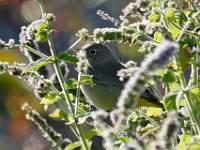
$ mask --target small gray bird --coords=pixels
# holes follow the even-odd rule
[[[93,105],[100,109],[109,110],[111,110],[116,107],[116,104],[123,88],[124,88],[125,81],[120,81],[118,75],[117,77],[117,72],[121,69],[125,68],[122,64],[117,61],[112,54],[109,48],[105,45],[104,44],[91,42],[83,47],[82,50],[86,51],[86,57],[90,63],[91,67],[88,67],[87,72],[88,75],[92,75],[93,83],[94,81],[94,86],[86,85],[88,84],[83,84],[81,87],[82,91],[86,97],[86,98],[90,100]],[[139,99],[138,102],[137,106],[159,107],[163,108],[163,105],[157,100],[159,99],[155,97],[150,90],[146,89]]]

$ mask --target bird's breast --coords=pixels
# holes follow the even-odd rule
[[[93,85],[95,86],[91,86],[89,85],[83,84],[81,87],[82,91],[86,97],[92,104],[98,108],[106,110],[110,110],[114,108],[116,105],[118,99],[121,92],[121,91],[122,90],[118,89],[104,85],[98,84]]]

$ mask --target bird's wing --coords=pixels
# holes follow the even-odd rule
[[[140,96],[143,98],[144,98],[151,103],[161,108],[164,108],[163,104],[159,102],[159,99],[154,95],[152,91],[147,88],[146,88],[142,95]]]

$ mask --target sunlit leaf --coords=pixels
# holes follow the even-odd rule
[[[90,139],[94,136],[98,134],[97,130],[96,129],[92,129],[90,130],[85,133],[84,132],[85,138],[89,140]]]
[[[74,142],[66,146],[64,150],[74,150],[74,149],[82,146],[81,142],[79,141],[75,142]]]
[[[178,52],[178,70],[182,72],[183,72],[190,63],[191,55],[192,57],[192,52],[190,48],[186,43],[185,45],[182,45],[184,46],[180,48]]]
[[[77,80],[73,78],[69,79],[65,82],[65,87],[68,89],[72,89],[76,88],[77,82]]]
[[[177,108],[176,105],[176,98],[179,92],[180,91],[173,91],[168,93],[164,96],[164,100],[165,106],[168,111],[173,110]]]
[[[150,14],[152,15],[148,16],[148,20],[151,22],[158,22],[160,19],[160,14]]]
[[[63,111],[60,109],[55,109],[54,112],[53,111],[50,115],[50,117],[55,118],[60,118],[61,120],[61,118],[65,119],[67,116],[67,114]]]
[[[163,41],[163,37],[162,33],[161,33],[158,31],[157,30],[154,34],[154,38],[155,40],[160,42]]]
[[[147,115],[150,116],[158,117],[161,116],[162,112],[162,109],[161,108],[149,107],[147,111]]]
[[[170,23],[169,28],[172,34],[173,39],[177,38],[180,33],[180,30],[171,24]]]
[[[174,20],[175,16],[174,9],[171,7],[167,7],[169,8],[166,8],[165,12],[165,16],[168,22],[170,22]]]
[[[168,70],[166,70],[162,78],[162,82],[169,83],[171,83],[177,81],[177,77],[176,76],[172,71]]]
[[[92,76],[87,75],[83,75],[82,77],[81,75],[81,84],[84,84],[82,83],[87,84],[93,86],[94,85],[93,81]]]
[[[45,66],[45,65],[53,62],[54,61],[54,57],[52,56],[47,58],[42,58],[36,61],[29,64],[23,69],[23,73],[27,73],[25,72],[36,70],[43,66]]]
[[[40,103],[43,104],[47,105],[55,103],[57,100],[58,102],[58,99],[56,95],[54,94],[49,94],[45,95],[42,99]]]
[[[79,61],[78,57],[77,57],[73,55],[68,54],[64,52],[62,52],[58,54],[58,59],[61,60],[66,61],[70,63],[75,64]]]

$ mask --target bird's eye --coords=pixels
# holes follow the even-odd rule
[[[91,49],[90,52],[91,55],[96,55],[96,50],[95,49]]]

